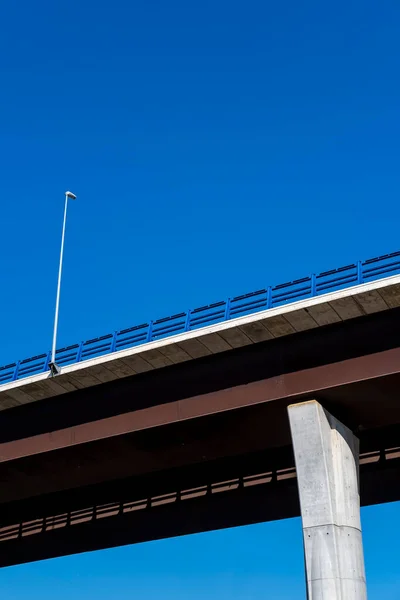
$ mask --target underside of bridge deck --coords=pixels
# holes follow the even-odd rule
[[[118,381],[4,411],[0,416],[0,566],[118,545],[299,515],[295,468],[286,409],[289,404],[314,397],[356,433],[361,442],[361,504],[400,500],[400,405],[397,399],[400,379],[400,310],[393,310],[262,343]]]

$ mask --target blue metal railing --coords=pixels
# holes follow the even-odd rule
[[[58,365],[63,366],[139,345],[177,334],[194,330],[237,317],[243,316],[299,300],[316,296],[392,275],[400,272],[400,251],[353,264],[272,287],[267,288],[219,302],[125,329],[60,349],[56,353],[56,361]],[[0,367],[0,385],[49,370],[50,353],[36,356]]]

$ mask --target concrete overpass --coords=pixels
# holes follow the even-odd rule
[[[84,551],[219,528],[302,515],[310,597],[320,597],[322,587],[336,586],[332,598],[361,598],[365,588],[359,520],[359,500],[364,505],[400,499],[400,413],[397,390],[400,379],[400,274],[291,302],[290,296],[280,305],[220,322],[124,349],[64,366],[61,374],[53,378],[45,371],[0,385],[0,565],[4,566]],[[332,556],[332,548],[336,548],[328,570],[314,556]],[[16,362],[2,372],[16,372]],[[358,465],[360,469],[361,495],[358,491]],[[249,304],[248,296],[242,296],[241,305]],[[359,461],[356,437],[361,441]]]

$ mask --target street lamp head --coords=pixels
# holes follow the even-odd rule
[[[65,194],[68,198],[70,198],[74,200],[76,199],[76,195],[69,191],[66,191]]]

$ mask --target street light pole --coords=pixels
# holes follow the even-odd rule
[[[60,370],[55,361],[56,348],[58,324],[60,294],[63,262],[64,246],[66,224],[68,201],[69,197],[72,201],[76,199],[76,195],[69,191],[65,192],[65,203],[63,224],[60,255],[56,301],[53,336],[51,359],[49,365],[52,376],[59,374]]]

